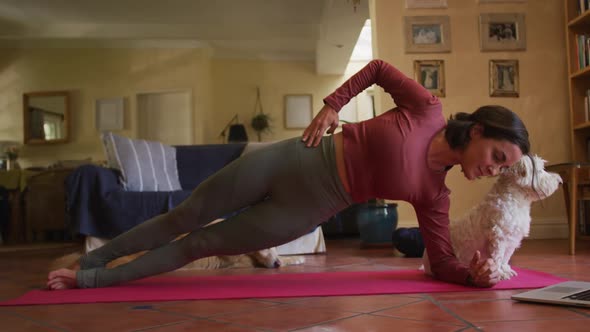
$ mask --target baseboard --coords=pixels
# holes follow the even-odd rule
[[[564,218],[533,218],[531,225],[529,239],[565,239],[569,237],[568,221]]]
[[[529,239],[567,239],[569,233],[567,220],[564,218],[533,218],[531,225]],[[398,227],[417,227],[418,225],[416,220],[407,219],[405,220],[398,220]]]

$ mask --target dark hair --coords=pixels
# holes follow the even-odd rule
[[[518,146],[523,154],[528,154],[530,149],[530,145],[528,132],[522,120],[512,111],[502,106],[495,105],[481,106],[474,112],[470,114],[461,112],[450,117],[445,131],[445,137],[452,149],[462,149],[466,147],[470,140],[470,129],[477,124],[481,125],[483,129],[482,133],[483,137],[499,140],[506,140]]]

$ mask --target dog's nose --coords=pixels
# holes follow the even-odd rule
[[[493,177],[497,176],[500,172],[500,168],[499,167],[495,167],[491,166],[488,170],[488,172],[487,176],[489,177]]]

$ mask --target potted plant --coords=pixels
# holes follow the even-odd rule
[[[261,141],[261,135],[266,132],[270,132],[270,119],[269,115],[261,112],[259,113],[258,113],[252,118],[251,123],[251,127],[256,131],[258,139],[258,141]]]
[[[16,169],[20,168],[17,161],[18,157],[20,148],[18,145],[9,145],[4,148],[4,152],[6,159],[5,161],[7,170]]]
[[[391,242],[392,234],[397,227],[398,220],[397,207],[397,203],[388,203],[383,199],[374,198],[369,200],[365,203],[361,204],[357,207],[357,221],[361,242],[361,246],[365,247],[382,246],[392,246]]]
[[[251,121],[251,127],[256,131],[259,143],[261,140],[261,135],[266,132],[270,132],[270,124],[271,120],[268,114],[264,113],[263,110],[260,95],[260,89],[261,88],[257,87],[257,95],[254,110],[255,114]]]

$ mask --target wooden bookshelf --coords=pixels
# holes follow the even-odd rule
[[[570,140],[572,152],[572,162],[562,166],[556,165],[555,169],[559,171],[564,181],[564,192],[566,200],[569,224],[570,254],[575,254],[575,238],[588,238],[587,235],[580,234],[581,222],[585,222],[580,216],[581,212],[579,209],[583,207],[588,199],[588,183],[590,176],[590,9],[590,0],[564,0],[565,8],[565,23],[568,77],[570,132]],[[582,214],[586,219],[590,217]]]
[[[590,0],[564,0],[565,4],[566,40],[568,67],[569,78],[568,82],[569,88],[569,109],[571,125],[570,139],[571,141],[573,162],[586,162],[590,161],[590,151],[589,153],[590,139],[590,9]]]

